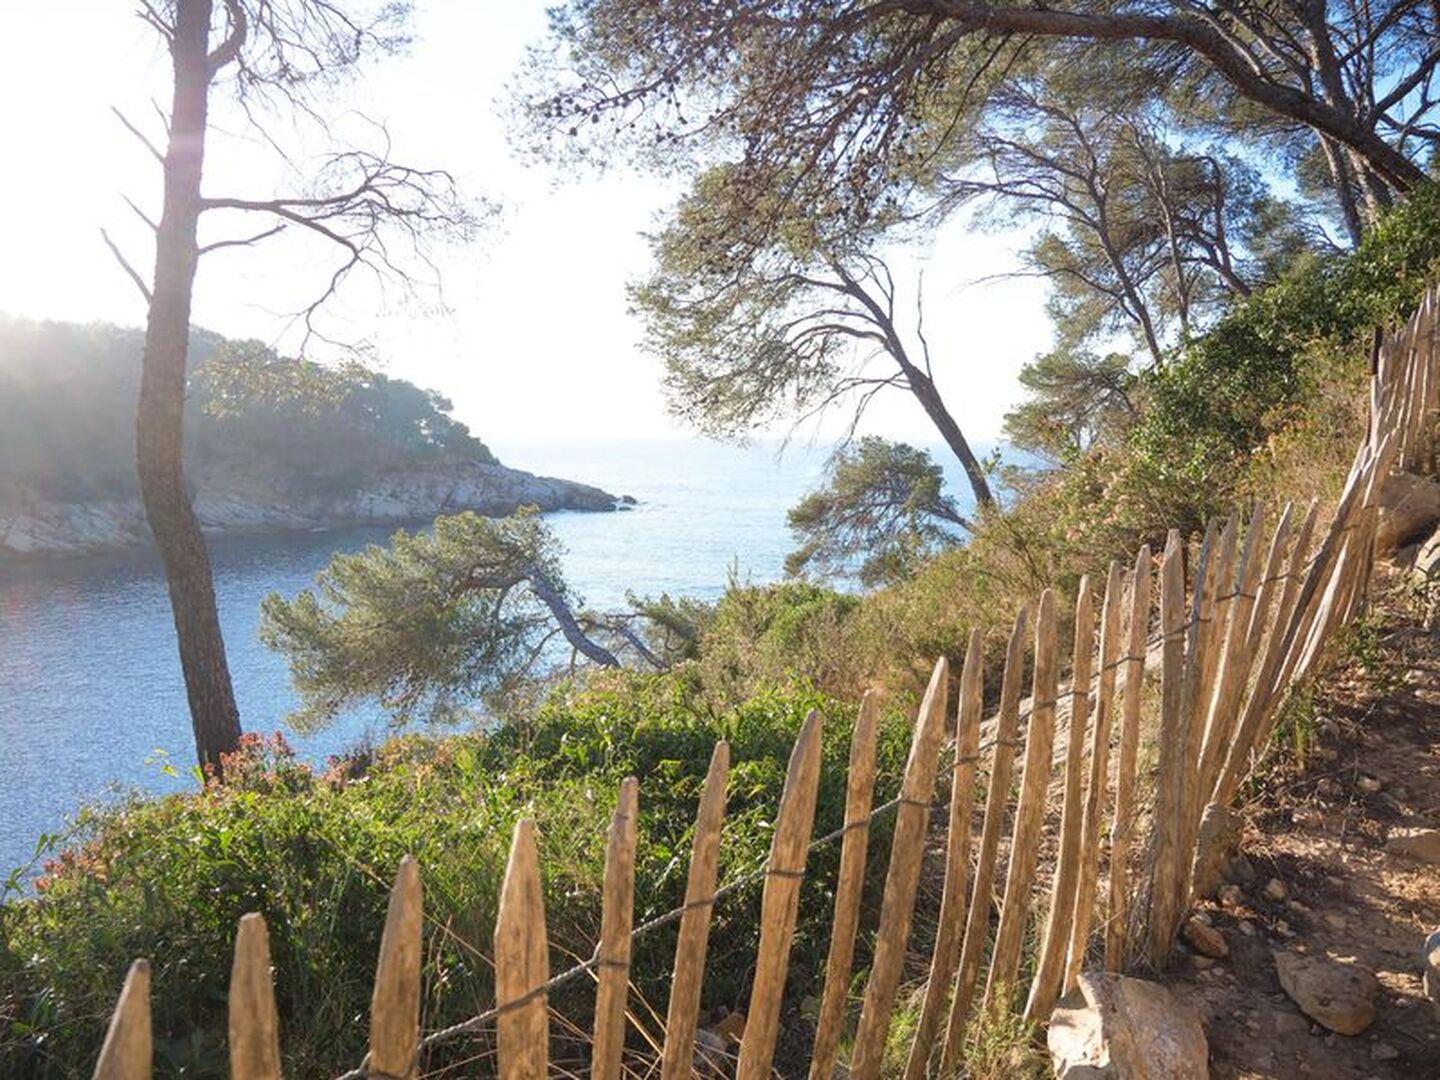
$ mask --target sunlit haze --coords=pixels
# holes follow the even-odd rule
[[[679,433],[664,407],[658,361],[637,348],[641,327],[626,310],[625,283],[645,271],[649,256],[643,234],[679,193],[679,186],[627,172],[572,176],[519,160],[506,136],[504,87],[544,28],[544,4],[424,0],[416,5],[413,46],[403,55],[371,65],[360,84],[343,87],[324,110],[359,135],[369,134],[350,108],[385,123],[398,161],[453,171],[468,194],[494,200],[503,210],[474,244],[437,253],[444,298],[378,292],[359,277],[331,308],[327,330],[345,340],[370,342],[387,371],[448,394],[459,417],[503,451],[506,440]],[[0,311],[22,316],[138,325],[144,317],[141,297],[101,243],[104,227],[147,277],[152,266],[148,231],[121,199],[126,194],[149,214],[159,207],[160,169],[110,112],[113,105],[159,142],[163,135],[152,101],[168,101],[168,61],[156,36],[123,2],[52,0],[15,7],[0,45],[0,92],[7,103],[6,156],[27,166],[0,171]],[[957,225],[943,230],[926,250],[897,262],[897,277],[913,285],[923,264],[928,328],[941,389],[972,438],[992,438],[1015,395],[1018,367],[1048,345],[1042,286],[1033,280],[977,281],[1014,268],[1015,235],[967,233]],[[255,337],[294,350],[300,331],[288,313],[304,306],[324,281],[331,253],[283,237],[263,247],[220,252],[204,258],[195,296],[194,322],[233,337]],[[207,194],[272,195],[286,179],[269,148],[213,133],[205,180]],[[908,395],[895,394],[874,407],[865,427],[914,440],[932,440],[931,429]],[[214,115],[220,132],[242,131],[238,118],[221,106]]]

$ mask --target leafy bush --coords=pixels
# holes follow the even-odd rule
[[[1363,370],[1373,328],[1386,326],[1407,315],[1440,268],[1440,183],[1419,189],[1367,234],[1355,253],[1345,258],[1309,258],[1295,265],[1283,280],[1238,304],[1212,328],[1190,344],[1176,361],[1145,379],[1146,407],[1130,441],[1134,464],[1148,486],[1174,486],[1198,498],[1197,505],[1209,514],[1203,491],[1226,492],[1250,453],[1273,435],[1300,421],[1326,376],[1344,375],[1325,363],[1326,355],[1343,354],[1353,372]]]
[[[557,692],[532,720],[483,735],[396,739],[378,748],[363,772],[340,762],[321,776],[294,762],[282,740],[251,740],[230,772],[239,783],[82,814],[73,842],[47,868],[32,898],[0,908],[0,1075],[71,1076],[89,1072],[126,967],[138,955],[152,960],[159,1074],[223,1077],[226,988],[235,923],[247,911],[261,911],[269,925],[288,1076],[329,1074],[359,1062],[364,1052],[366,1011],[389,882],[402,855],[412,852],[422,864],[427,910],[424,1021],[430,1028],[457,1021],[494,1003],[489,957],[496,901],[514,820],[527,814],[538,821],[554,972],[589,954],[598,932],[605,827],[622,777],[641,777],[636,921],[678,906],[683,896],[693,814],[713,744],[729,738],[733,754],[721,881],[755,867],[766,855],[790,746],[806,712],[817,707],[826,717],[817,831],[841,825],[851,710],[814,692],[768,693],[720,714],[701,705],[686,678],[613,674],[588,689]],[[838,847],[812,854],[794,955],[792,992],[812,991],[823,959]],[[711,957],[752,957],[757,938],[759,883],[729,898],[715,911]],[[672,925],[637,941],[634,972],[639,993],[663,1012],[676,928]],[[744,963],[714,962],[705,987],[705,1005],[743,1005],[750,978]],[[908,724],[892,720],[881,735],[879,800],[893,792],[908,738]],[[551,1002],[583,1028],[594,994],[582,979]],[[426,1064],[436,1069],[472,1055],[476,1048],[462,1045]]]
[[[849,700],[858,697],[863,676],[845,649],[848,623],[863,604],[861,597],[804,581],[790,581],[778,584],[757,586],[733,582],[708,618],[700,642],[696,675],[707,696],[714,701],[739,700],[760,687],[782,685],[798,679]]]
[[[1229,514],[1249,498],[1272,500],[1332,494],[1337,472],[1342,477],[1364,422],[1362,385],[1367,375],[1374,328],[1392,325],[1407,314],[1440,270],[1440,183],[1419,189],[1383,219],[1350,256],[1308,257],[1293,265],[1283,279],[1235,305],[1206,332],[1189,342],[1172,362],[1143,376],[1134,390],[1140,416],[1120,440],[1106,440],[1088,453],[1067,455],[1063,467],[1023,483],[1018,500],[1001,526],[983,528],[972,545],[994,549],[978,560],[977,577],[1025,562],[1051,576],[1031,575],[1035,581],[1073,582],[1080,572],[1101,572],[1107,560],[1133,551],[1143,542],[1160,543],[1169,527],[1195,532],[1212,516]]]

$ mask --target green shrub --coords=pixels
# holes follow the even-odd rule
[[[848,624],[863,603],[860,597],[799,580],[781,583],[757,586],[732,582],[710,617],[700,641],[696,675],[708,696],[717,701],[740,700],[758,687],[782,685],[797,679],[848,699],[858,697],[857,668],[845,647]]]
[[[56,1077],[89,1073],[126,967],[138,955],[152,959],[158,1072],[162,1075],[224,1076],[226,990],[234,928],[243,912],[259,911],[269,925],[288,1076],[321,1075],[355,1065],[364,1054],[366,1009],[389,883],[400,857],[411,852],[422,864],[427,911],[424,1020],[428,1028],[455,1022],[494,1003],[489,960],[496,900],[514,821],[525,814],[538,821],[553,972],[589,955],[597,934],[605,830],[621,778],[641,777],[636,918],[641,921],[682,903],[694,810],[713,744],[730,739],[732,764],[721,871],[724,882],[758,865],[766,855],[790,747],[805,713],[817,707],[826,718],[816,829],[824,833],[842,824],[845,764],[854,711],[814,692],[767,693],[723,713],[701,706],[684,677],[614,676],[590,689],[557,692],[531,721],[483,735],[395,739],[375,750],[365,770],[339,766],[315,777],[274,742],[249,748],[239,785],[82,813],[74,840],[46,869],[32,898],[0,908],[0,1075]],[[735,957],[754,957],[760,887],[758,882],[727,899],[715,912],[710,947],[711,963],[704,1005],[743,1006],[750,973]],[[792,993],[812,992],[824,955],[837,846],[813,853],[794,953]],[[637,941],[634,971],[639,993],[663,1013],[676,928],[672,925]],[[908,738],[908,724],[892,720],[881,738],[879,800],[893,792]],[[594,994],[583,979],[551,999],[557,1009],[584,1028]],[[434,1069],[474,1053],[463,1045],[427,1064]]]
[[[1194,496],[1202,517],[1215,511],[1205,492],[1226,493],[1236,481],[1250,453],[1277,432],[1302,419],[1325,374],[1345,374],[1327,369],[1326,357],[1341,352],[1353,372],[1365,369],[1373,328],[1387,326],[1408,314],[1440,268],[1440,184],[1429,184],[1383,218],[1349,257],[1308,258],[1293,266],[1283,280],[1236,305],[1210,329],[1187,346],[1177,360],[1145,378],[1143,415],[1129,438],[1141,484],[1177,488]]]

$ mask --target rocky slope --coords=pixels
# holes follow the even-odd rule
[[[451,460],[381,472],[352,491],[326,495],[297,495],[259,489],[239,483],[211,482],[196,492],[195,507],[204,528],[213,534],[253,534],[320,530],[360,525],[401,525],[427,522],[437,515],[471,510],[489,516],[503,516],[530,504],[544,511],[569,510],[602,512],[615,510],[621,500],[597,488],[563,479],[543,477],[501,465]],[[149,533],[139,497],[66,502],[40,497],[30,490],[0,490],[0,559],[88,554],[147,544]]]
[[[1173,992],[1199,1010],[1208,1036],[1213,1080],[1407,1080],[1440,1076],[1440,759],[1440,636],[1418,616],[1415,585],[1381,589],[1371,611],[1368,632],[1313,691],[1313,716],[1305,714],[1254,787],[1252,801],[1238,809],[1243,824],[1240,854],[1225,867],[1226,883],[1198,907],[1220,946],[1202,954],[1196,943],[1165,977]],[[1435,597],[1434,580],[1424,584],[1422,601]]]

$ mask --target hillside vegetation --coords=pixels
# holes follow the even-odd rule
[[[199,793],[87,812],[44,860],[34,894],[0,908],[0,1071],[13,1076],[70,1076],[87,1070],[125,967],[135,955],[153,958],[160,1068],[164,1075],[222,1075],[225,1031],[223,982],[237,916],[258,909],[270,920],[289,1071],[306,1076],[353,1066],[364,1049],[361,1026],[390,875],[403,852],[414,852],[426,870],[427,928],[425,1024],[434,1027],[490,1003],[489,938],[509,830],[522,812],[538,819],[556,969],[590,952],[596,929],[604,821],[622,776],[642,777],[637,921],[672,907],[682,897],[690,817],[714,740],[728,737],[734,758],[722,878],[752,867],[763,857],[789,744],[809,708],[827,717],[818,832],[839,824],[848,730],[861,687],[876,682],[888,688],[879,800],[893,792],[918,688],[936,654],[956,659],[971,625],[997,637],[1016,608],[1048,584],[1064,590],[1172,526],[1193,530],[1210,515],[1335,492],[1364,421],[1363,391],[1374,327],[1393,323],[1440,268],[1440,193],[1429,187],[1384,220],[1351,257],[1305,260],[1275,286],[1234,307],[1172,363],[1146,377],[1140,420],[1122,436],[1025,479],[1012,507],[980,524],[966,545],[931,558],[902,581],[860,596],[805,582],[732,587],[717,605],[669,609],[695,633],[692,654],[661,674],[605,670],[549,690],[537,707],[516,707],[489,735],[409,736],[338,762],[319,777],[293,761],[282,742],[250,737],[224,782]],[[832,847],[808,877],[791,977],[795,1001],[816,985],[828,926]],[[711,941],[712,955],[750,955],[758,890],[728,900]],[[643,939],[636,961],[641,999],[661,1009],[674,928]],[[707,1004],[741,1005],[749,973],[715,965],[725,978],[707,987]],[[583,1027],[587,988],[551,1002]]]
[[[450,415],[451,403],[442,396],[356,363],[336,368],[281,358],[258,342],[232,341],[202,329],[192,333],[185,419],[187,475],[195,487],[240,479],[250,488],[299,495],[344,494],[378,470],[440,459],[488,464],[496,461],[485,445]],[[135,410],[141,375],[142,331],[105,324],[39,322],[0,316],[0,495],[18,488],[60,502],[123,498],[139,492],[135,472]]]

